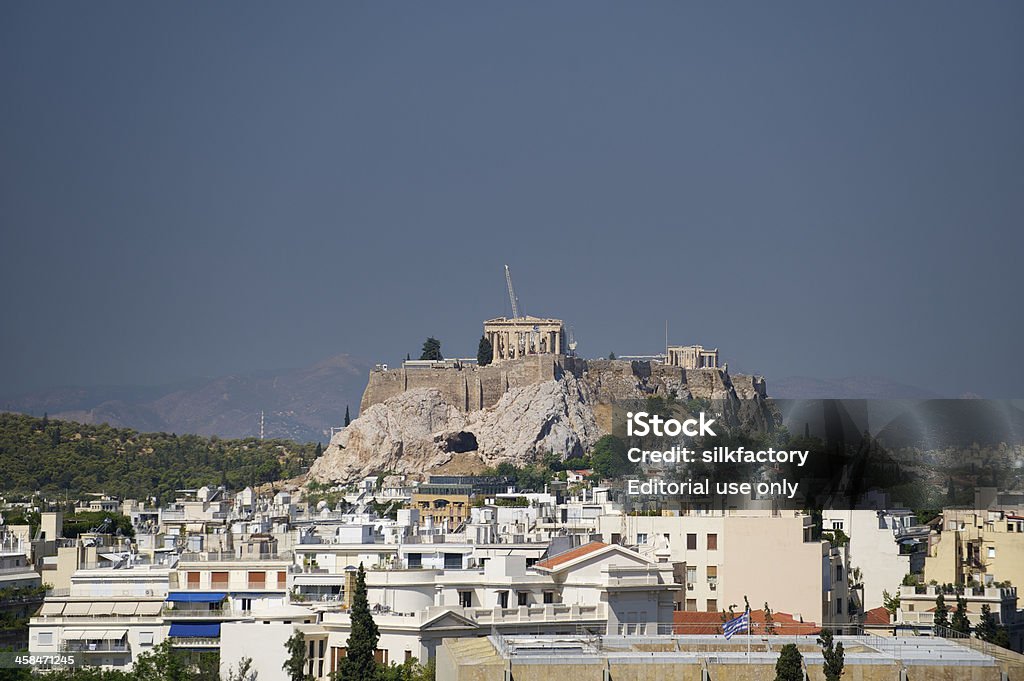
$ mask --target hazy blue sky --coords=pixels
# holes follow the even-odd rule
[[[773,377],[879,375],[954,395],[1021,396],[1022,274],[1024,239],[1024,2],[730,3],[103,3],[26,2],[0,4],[0,280],[5,298],[0,346],[0,393],[64,384],[142,384],[311,363],[340,352],[393,363],[435,334],[447,355],[474,355],[483,319],[507,312],[502,266],[509,262],[525,312],[566,318],[586,356],[658,352],[668,318],[673,341],[718,346],[729,364]]]

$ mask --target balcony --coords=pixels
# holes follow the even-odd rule
[[[73,641],[64,641],[61,646],[62,652],[103,653],[126,653],[130,652],[130,647],[126,641],[84,641],[77,640]]]
[[[220,639],[211,637],[169,637],[172,647],[203,648],[218,648],[220,644]]]

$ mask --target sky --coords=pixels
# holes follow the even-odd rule
[[[1024,4],[1018,2],[713,3],[645,2],[231,3],[17,2],[0,3],[0,286],[4,292],[0,352],[0,394],[63,385],[145,385],[308,364],[339,353],[393,364],[436,335],[446,356],[474,356],[484,319],[509,313],[502,266],[509,264],[523,312],[566,319],[584,356],[659,353],[668,321],[672,343],[717,347],[730,366],[774,377],[880,376],[951,395],[1022,397],[1021,257],[1024,245]]]

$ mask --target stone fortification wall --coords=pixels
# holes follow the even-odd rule
[[[408,391],[420,388],[437,389],[444,401],[467,413],[493,406],[510,390],[560,378],[565,372],[579,377],[585,370],[586,362],[577,358],[548,354],[527,356],[519,359],[507,360],[482,367],[469,365],[458,368],[402,368],[371,371],[360,405],[360,414],[371,406]]]

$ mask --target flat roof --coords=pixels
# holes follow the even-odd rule
[[[796,643],[808,665],[819,665],[824,662],[816,636],[754,635],[749,640],[751,652],[747,654],[748,638],[741,633],[727,640],[721,635],[605,636],[488,636],[498,655],[517,664],[585,664],[606,661],[616,664],[692,664],[711,663],[728,664],[748,661],[761,664],[774,664],[782,646],[788,643]],[[900,663],[917,666],[956,666],[989,667],[998,665],[993,657],[952,640],[927,636],[917,636],[905,638],[859,635],[855,636],[836,636],[834,641],[843,643],[846,666]]]

